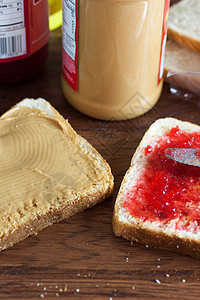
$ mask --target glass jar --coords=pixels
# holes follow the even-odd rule
[[[63,92],[67,100],[76,108],[80,111],[88,115],[99,119],[108,120],[122,120],[136,117],[144,113],[153,107],[159,98],[162,89],[163,81],[163,61],[167,32],[167,24],[169,5],[170,0],[148,0],[144,1],[136,0],[72,0],[74,1],[63,0],[63,43],[62,86]]]
[[[48,0],[22,0],[11,2],[8,0],[3,0],[3,5],[0,6],[0,84],[18,83],[29,79],[36,75],[42,68],[47,57],[48,51],[49,28],[48,21]]]

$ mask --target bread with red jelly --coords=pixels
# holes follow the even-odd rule
[[[166,148],[200,148],[200,126],[187,122],[183,122],[173,118],[160,119],[153,123],[145,134],[136,151],[132,158],[130,167],[126,173],[120,188],[115,204],[113,218],[113,229],[116,236],[121,236],[126,239],[148,245],[156,248],[174,251],[189,256],[200,259],[200,168],[187,165],[177,162],[165,157],[164,152]]]

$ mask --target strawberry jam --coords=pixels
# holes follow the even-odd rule
[[[146,157],[147,163],[144,170],[137,179],[137,183],[132,187],[130,189],[126,195],[123,206],[128,209],[131,215],[139,218],[144,221],[156,221],[164,223],[168,223],[176,218],[176,229],[190,229],[192,224],[193,231],[198,226],[200,226],[200,168],[179,163],[165,157],[164,152],[166,148],[196,148],[200,150],[200,132],[188,133],[177,126],[158,140],[154,146],[149,145],[143,150]]]

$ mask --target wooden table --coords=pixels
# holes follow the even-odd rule
[[[148,299],[152,298],[163,299],[200,299],[200,262],[191,258],[164,251],[155,250],[135,243],[131,246],[130,242],[114,236],[112,230],[112,213],[116,195],[123,177],[129,165],[132,156],[139,142],[146,130],[153,121],[161,117],[171,116],[200,124],[200,98],[182,93],[173,95],[170,91],[170,86],[165,84],[160,100],[153,109],[141,117],[128,121],[111,123],[92,119],[78,112],[67,103],[62,94],[60,82],[61,68],[61,29],[51,32],[49,57],[45,68],[39,76],[27,83],[9,88],[0,86],[0,113],[4,112],[17,102],[25,97],[43,97],[49,100],[70,122],[76,131],[88,140],[103,156],[110,163],[115,179],[115,191],[113,197],[94,207],[69,219],[44,230],[37,235],[30,237],[11,248],[0,253],[0,299],[38,299],[42,298],[53,299],[61,298],[74,299]]]

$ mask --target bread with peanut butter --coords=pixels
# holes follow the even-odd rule
[[[166,148],[200,148],[200,126],[187,122],[183,122],[174,118],[166,118],[158,120],[152,124],[144,136],[131,160],[131,164],[122,182],[115,204],[113,218],[113,229],[116,236],[121,236],[125,239],[148,245],[152,247],[174,251],[185,255],[189,255],[195,258],[200,258],[200,168],[191,166],[177,162],[165,157],[164,152]]]
[[[1,174],[0,185],[0,250],[5,249],[33,234],[37,233],[44,228],[80,212],[100,202],[111,195],[113,190],[113,178],[109,165],[93,147],[83,138],[76,133],[65,119],[46,101],[41,99],[25,99],[4,114],[0,119],[0,170]]]
[[[182,0],[177,3],[171,6],[169,11],[168,28],[168,38],[174,41],[178,44],[189,49],[200,53],[200,29],[199,31],[200,25],[200,0]]]

